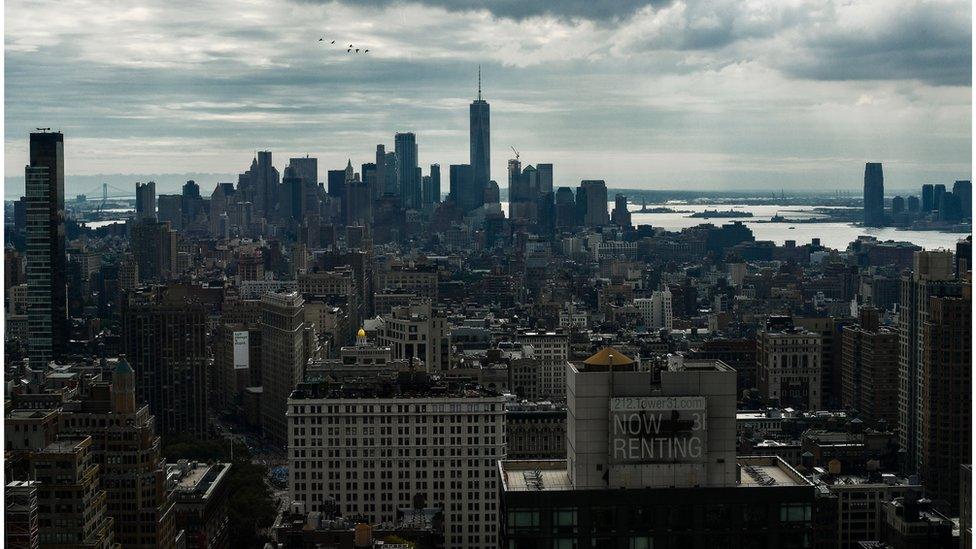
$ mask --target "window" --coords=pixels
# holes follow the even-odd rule
[[[783,504],[780,508],[780,522],[802,522],[811,520],[812,509],[810,504]]]
[[[564,509],[557,509],[553,511],[553,516],[552,516],[554,531],[558,533],[575,532],[577,524],[577,512],[575,508],[566,508]]]
[[[540,524],[540,511],[518,510],[508,511],[508,525],[510,530],[526,530],[537,529]]]
[[[629,538],[629,549],[653,549],[653,539],[649,536],[637,536]]]

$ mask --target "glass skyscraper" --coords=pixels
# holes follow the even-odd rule
[[[63,353],[69,334],[67,307],[65,237],[63,142],[63,134],[59,132],[39,132],[30,134],[30,163],[26,168],[27,228],[27,264],[29,347],[28,354],[30,368],[36,371],[44,371],[48,363]]]
[[[411,133],[396,133],[395,138],[395,150],[399,192],[405,209],[419,209],[421,205],[421,181],[417,175],[418,167],[418,152],[415,134]]]
[[[472,188],[468,194],[476,203],[473,207],[480,207],[484,202],[484,191],[490,180],[490,107],[488,103],[482,99],[480,68],[479,69],[479,78],[478,99],[472,102],[469,109],[470,117],[470,164],[472,168]]]

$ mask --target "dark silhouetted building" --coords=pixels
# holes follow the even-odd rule
[[[864,184],[863,194],[864,198],[864,224],[867,226],[879,227],[884,225],[884,187],[882,166],[881,163],[867,163],[865,167]]]
[[[147,219],[156,220],[156,199],[155,182],[151,181],[145,184],[136,182],[136,220],[142,220]]]
[[[404,210],[419,209],[421,205],[421,183],[418,173],[418,148],[415,133],[396,133],[395,138],[395,148],[399,195],[402,199]]]
[[[934,192],[934,187],[930,184],[924,184],[922,187],[921,210],[924,213],[930,213],[935,209]]]
[[[208,355],[207,328],[208,312],[201,302],[175,287],[156,286],[128,295],[122,307],[122,345],[127,359],[135,373],[136,395],[139,401],[148,403],[162,436],[181,433],[201,438],[208,438],[207,403],[207,375]]]
[[[582,225],[589,227],[601,227],[609,224],[607,188],[604,180],[583,180],[577,191],[577,208],[582,204],[585,209],[583,210]]]
[[[470,151],[469,160],[472,170],[473,194],[478,197],[483,197],[484,190],[490,180],[490,105],[482,99],[480,68],[479,69],[478,99],[472,102],[469,107],[470,121],[470,128],[469,147]],[[481,206],[479,202],[476,207]]]
[[[64,352],[69,336],[67,304],[65,238],[63,135],[59,132],[40,132],[30,134],[30,164],[26,167],[27,231],[27,259],[26,274],[28,289],[29,364],[34,371],[45,370],[50,361],[59,357]]]

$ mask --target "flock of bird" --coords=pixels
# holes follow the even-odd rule
[[[355,48],[353,44],[349,44],[347,49],[347,53],[367,53],[371,50],[367,49],[363,49],[359,48]],[[329,45],[335,45],[336,41],[332,40]],[[324,38],[319,38],[319,42],[324,42]]]

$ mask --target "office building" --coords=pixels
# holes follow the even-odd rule
[[[943,184],[935,184],[933,188],[933,206],[934,210],[939,211],[943,206],[943,200],[946,193],[946,186]]]
[[[276,444],[283,445],[287,442],[285,411],[289,394],[303,378],[305,364],[307,360],[311,334],[305,322],[304,301],[299,293],[266,293],[261,300],[262,379],[261,416],[263,434]]]
[[[228,509],[229,481],[230,463],[220,463],[208,464],[179,460],[181,462],[166,464],[167,482],[173,485],[173,510],[175,526],[185,533],[186,549],[229,549],[230,531]]]
[[[435,163],[430,165],[429,174],[425,179],[427,183],[424,194],[424,204],[435,204],[440,202],[441,198],[441,182],[440,165]]]
[[[177,276],[177,249],[178,233],[174,231],[168,222],[160,222],[153,219],[142,219],[133,225],[131,234],[132,252],[140,280],[145,282],[166,280]]]
[[[892,200],[892,208],[891,206],[892,215],[897,215],[903,213],[905,209],[905,199],[900,196],[895,196]]]
[[[583,180],[577,192],[577,204],[579,208],[582,196],[584,208],[582,220],[582,224],[587,227],[602,227],[609,224],[607,189],[605,182],[602,180]]]
[[[416,358],[422,361],[427,372],[432,373],[446,372],[450,368],[451,360],[451,346],[450,331],[444,313],[432,307],[429,301],[411,305],[393,307],[390,315],[382,317],[383,323],[377,338],[379,345],[392,348],[394,359],[411,361]]]
[[[616,225],[623,228],[632,228],[631,214],[627,207],[627,197],[621,194],[617,194],[615,197],[615,206],[612,212],[611,221]]]
[[[375,176],[376,184],[372,191],[372,200],[374,201],[384,194],[388,194],[387,183],[387,173],[385,145],[377,143],[374,163],[376,169]]]
[[[65,437],[31,455],[31,478],[37,482],[38,522],[40,547],[82,547],[96,549],[114,549],[113,518],[107,514],[106,493],[101,485],[100,468],[93,457],[91,436]]]
[[[920,472],[926,497],[946,507],[956,517],[960,498],[960,466],[972,462],[972,433],[971,429],[972,407],[971,395],[972,379],[972,329],[971,286],[966,286],[964,295],[959,297],[930,297],[925,317],[920,328],[923,347],[919,380],[920,402],[919,416]]]
[[[8,549],[38,549],[39,545],[38,504],[38,482],[31,480],[14,480],[7,483],[4,490],[4,547]]]
[[[56,359],[64,352],[69,336],[67,304],[65,237],[63,134],[59,133],[41,132],[30,134],[29,154],[30,162],[26,169],[26,195],[27,251],[26,274],[28,289],[28,354],[30,368],[36,372],[45,371],[50,361]]]
[[[566,397],[566,370],[568,361],[570,357],[569,334],[562,330],[541,332],[533,331],[520,332],[516,337],[516,344],[531,347],[531,357],[538,362],[538,388],[535,396],[536,400],[545,400],[564,401]]]
[[[430,379],[422,372],[405,372],[395,382],[375,379],[338,384],[307,383],[295,390],[288,402],[288,424],[289,498],[303,505],[308,512],[329,512],[332,504],[345,516],[360,516],[369,523],[394,522],[400,509],[415,507],[439,509],[442,514],[445,546],[457,548],[497,548],[498,494],[496,463],[505,453],[505,398],[476,388]]]
[[[907,211],[911,214],[915,214],[919,213],[920,209],[920,201],[918,197],[913,195],[907,197],[906,202]]]
[[[472,196],[483,197],[484,190],[491,179],[490,174],[491,159],[490,150],[490,104],[482,99],[481,86],[481,76],[479,67],[478,98],[469,105],[469,163],[472,169]],[[482,202],[472,207],[481,207]]]
[[[273,164],[271,151],[258,151],[256,163],[252,163],[252,170],[250,174],[250,195],[255,211],[260,216],[269,220],[276,211],[279,197],[278,193],[280,174]]]
[[[556,190],[555,197],[555,229],[558,231],[572,231],[576,226],[576,211],[575,198],[571,187],[560,187]]]
[[[907,474],[918,474],[921,461],[921,446],[920,411],[925,390],[921,385],[923,381],[922,370],[926,349],[923,328],[928,318],[929,307],[932,297],[958,297],[962,295],[962,284],[954,278],[952,251],[921,251],[915,253],[913,269],[902,276],[899,310],[899,421],[898,426],[899,444],[905,451],[905,461],[903,465]]]
[[[157,220],[155,182],[151,181],[145,184],[138,182],[136,184],[136,220]]]
[[[614,548],[689,547],[802,547],[812,534],[814,486],[778,457],[735,458],[735,371],[718,361],[675,361],[663,372],[641,371],[635,361],[609,346],[582,362],[568,365],[567,460],[500,461],[498,466],[501,479],[501,536],[504,547],[601,547]]]
[[[865,165],[864,186],[863,194],[864,200],[864,225],[878,227],[884,226],[884,187],[882,166],[881,163],[868,163]]]
[[[159,221],[169,223],[172,229],[179,230],[182,228],[183,216],[184,218],[182,209],[185,198],[181,195],[159,195],[157,202],[157,217]]]
[[[288,166],[292,168],[294,176],[300,178],[308,185],[317,186],[318,182],[318,169],[317,158],[312,158],[307,155],[304,157],[290,158]]]
[[[450,187],[450,198],[466,213],[478,207],[478,201],[473,193],[474,188],[472,167],[469,164],[449,165]]]
[[[670,331],[673,326],[672,296],[670,290],[666,287],[662,290],[657,290],[652,293],[651,297],[647,298],[637,298],[632,301],[639,312],[642,322],[642,326],[649,331],[652,331],[664,329]]]
[[[960,203],[962,218],[972,218],[972,188],[971,181],[967,180],[960,180],[954,182],[952,194],[959,199]]]
[[[920,499],[918,492],[910,491],[904,496],[882,503],[882,528],[880,541],[885,544],[879,547],[886,549],[954,549],[955,545],[953,535],[954,521],[934,508],[932,502],[926,499]]]
[[[110,382],[97,382],[88,387],[86,392],[64,403],[59,416],[59,428],[62,434],[74,436],[91,436],[93,441],[92,450],[95,462],[99,465],[101,482],[107,496],[107,513],[115,520],[115,540],[127,548],[142,549],[164,549],[174,547],[177,532],[172,511],[172,501],[165,485],[165,471],[162,466],[161,441],[156,432],[155,418],[150,413],[149,406],[142,401],[137,401],[135,372],[125,359],[118,359],[112,372]]]
[[[770,326],[757,334],[757,369],[759,390],[764,398],[777,400],[780,406],[800,408],[806,410],[817,410],[821,408],[822,343],[820,334],[791,326],[782,328]]]
[[[934,192],[934,188],[932,184],[924,184],[922,187],[921,211],[924,213],[930,213],[935,209]]]
[[[857,417],[863,421],[871,423],[883,421],[888,428],[895,428],[898,424],[898,353],[899,337],[896,329],[880,325],[880,311],[872,307],[862,307],[859,313],[859,323],[842,327],[841,404],[844,409],[856,411]]]
[[[415,134],[411,133],[396,133],[395,138],[395,151],[396,159],[397,187],[405,209],[419,209],[421,205],[421,182],[417,172],[419,167],[418,160],[418,147]]]
[[[881,539],[884,523],[883,505],[912,492],[919,492],[921,485],[888,473],[883,474],[875,473],[869,475],[821,472],[819,471],[810,476],[819,489],[826,490],[830,497],[822,499],[833,507],[831,514],[836,519],[829,537],[824,545],[841,549],[861,549],[859,542]]]
[[[135,372],[136,396],[140,402],[147,402],[162,435],[182,433],[204,439],[209,436],[207,412],[208,408],[208,390],[207,386],[208,350],[207,330],[208,312],[204,305],[177,287],[156,286],[128,294],[122,306],[122,346],[127,360]]]

